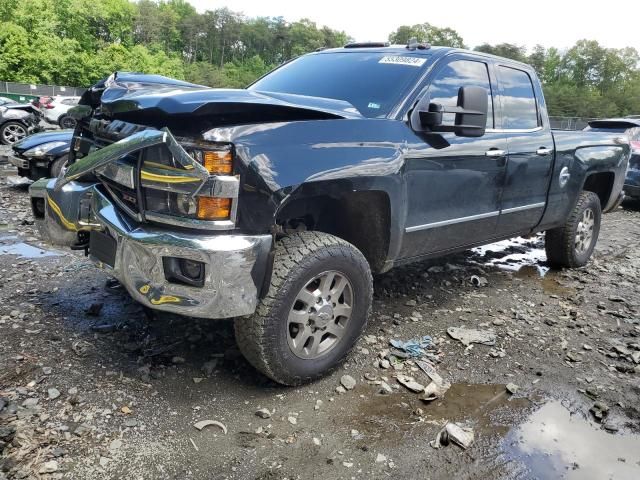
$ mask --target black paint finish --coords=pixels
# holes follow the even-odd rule
[[[630,147],[619,135],[590,132],[551,132],[541,87],[533,70],[526,65],[480,53],[441,48],[410,52],[401,46],[328,50],[310,55],[351,55],[356,62],[360,55],[383,59],[411,56],[414,82],[403,87],[399,100],[387,108],[389,113],[379,118],[357,110],[344,98],[331,99],[302,95],[297,88],[296,95],[252,90],[218,90],[173,83],[163,85],[157,76],[147,83],[140,75],[121,74],[90,91],[82,103],[94,106],[102,93],[102,113],[95,117],[108,121],[115,119],[157,127],[169,126],[175,134],[212,142],[233,142],[236,154],[236,171],[241,177],[241,190],[238,204],[238,230],[248,233],[273,232],[288,219],[283,214],[296,203],[315,206],[320,199],[346,205],[358,192],[378,192],[389,206],[385,223],[389,230],[381,270],[416,259],[433,256],[508,237],[540,231],[563,224],[590,175],[597,174],[587,185],[602,192],[603,209],[614,207],[622,188]],[[452,133],[428,134],[412,131],[407,116],[422,95],[436,96],[433,80],[453,61],[459,62],[450,71],[464,72],[466,66],[484,66],[492,113],[484,136],[477,138],[459,137]],[[563,187],[559,180],[563,167],[568,167],[569,179]],[[382,65],[398,68],[401,61],[383,60]],[[347,213],[338,208],[331,213],[337,218]],[[457,80],[465,86],[463,72]],[[377,108],[373,99],[367,107]],[[526,105],[518,114],[517,105]]]

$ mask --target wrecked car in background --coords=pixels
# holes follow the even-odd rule
[[[25,138],[32,133],[42,130],[39,125],[42,115],[41,111],[32,104],[6,103],[0,106],[0,143],[4,145],[11,145]]]
[[[627,196],[634,199],[640,199],[640,118],[635,118],[631,116],[626,118],[602,119],[590,121],[589,126],[585,128],[585,131],[594,131],[626,134],[630,142],[631,150],[631,155],[626,176],[624,187],[624,191]]]
[[[407,46],[356,44],[303,56],[274,70],[244,90],[211,89],[153,75],[117,73],[87,91],[73,113],[78,121],[67,170],[57,178],[37,181],[29,189],[35,215],[52,241],[82,249],[121,281],[133,298],[150,308],[211,319],[235,317],[236,338],[244,356],[259,370],[279,383],[294,385],[315,379],[342,362],[364,328],[372,301],[372,276],[397,266],[512,237],[546,231],[546,248],[550,264],[575,268],[587,264],[598,237],[601,215],[619,206],[629,152],[629,142],[616,133],[551,132],[540,84],[531,66],[476,52],[411,43]]]
[[[18,168],[18,175],[34,180],[50,177],[57,177],[67,162],[70,146],[73,135],[73,130],[62,130],[37,133],[29,136],[22,140],[12,145],[12,152],[8,157],[9,162]]]

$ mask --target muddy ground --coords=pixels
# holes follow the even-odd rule
[[[640,479],[640,366],[640,305],[638,282],[640,266],[640,211],[632,205],[606,216],[594,260],[584,269],[550,272],[545,265],[541,237],[507,242],[432,262],[400,268],[376,279],[374,306],[365,335],[344,366],[321,381],[299,388],[283,388],[258,375],[243,359],[235,346],[231,321],[198,321],[169,315],[149,316],[122,291],[105,289],[108,274],[95,268],[81,252],[61,251],[38,241],[26,190],[7,185],[8,166],[0,170],[0,478],[141,479],[353,479],[523,478]],[[390,339],[408,340],[426,335],[434,337],[437,372],[452,386],[441,399],[427,403],[398,383],[395,376],[405,373],[424,385],[430,382],[411,360],[398,359],[388,370],[380,367],[380,354],[389,349]],[[447,421],[474,429],[474,442],[466,451],[453,444],[435,450],[429,444]],[[495,331],[495,346],[477,344],[467,347],[447,334],[449,326]],[[358,384],[344,394],[336,390],[343,375],[351,375]],[[597,401],[610,409],[600,423],[589,411]],[[219,420],[228,431],[213,425],[198,431],[193,425],[200,420]],[[380,394],[380,380],[392,386],[392,394]],[[486,280],[486,286],[473,286],[472,274]],[[270,419],[255,416],[259,408],[269,409]],[[511,382],[520,387],[511,395],[504,386]]]

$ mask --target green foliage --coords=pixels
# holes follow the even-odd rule
[[[600,46],[597,41],[581,40],[563,54],[555,48],[546,49],[538,44],[528,56],[525,47],[509,44],[490,45],[486,44],[478,46],[476,50],[501,56],[528,63],[533,66],[543,84],[545,96],[550,116],[607,117],[631,114],[640,112],[640,56],[634,48],[610,49]]]
[[[351,40],[346,33],[317,25],[308,19],[288,23],[281,17],[250,18],[225,8],[199,12],[185,0],[0,0],[0,79],[21,82],[87,86],[117,70],[156,73],[215,87],[243,87],[279,64],[293,57],[321,48],[342,46]],[[495,45],[481,44],[476,50],[525,62],[533,66],[543,84],[550,115],[598,117],[640,113],[640,56],[634,48],[608,49],[591,40],[582,40],[566,51],[536,45],[529,53],[523,46],[505,43]],[[438,46],[464,47],[464,40],[454,29],[437,27],[427,23],[400,26],[388,37],[391,43],[406,44],[412,38]]]
[[[460,48],[465,48],[462,37],[454,30],[450,28],[440,28],[427,23],[410,26],[402,26],[389,36],[389,41],[393,44],[407,44],[413,37],[419,42],[425,42],[432,45],[453,47]]]
[[[526,47],[524,47],[508,43],[504,43],[493,46],[485,43],[475,48],[476,51],[487,53],[523,62],[527,61]]]
[[[0,60],[0,80],[82,86],[91,84],[117,70],[156,73],[218,87],[243,87],[287,59],[319,48],[340,46],[348,42],[347,34],[316,25],[308,20],[289,23],[282,18],[249,18],[225,8],[199,13],[185,0],[142,0],[135,2],[123,0],[0,0]]]

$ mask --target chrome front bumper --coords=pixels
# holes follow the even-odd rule
[[[108,234],[116,243],[113,265],[109,266],[94,258],[99,265],[111,270],[114,276],[123,284],[134,299],[151,308],[200,318],[226,318],[251,314],[255,311],[266,270],[272,239],[270,235],[249,235],[194,233],[173,229],[159,228],[135,222],[125,215],[97,188],[97,184],[70,182],[55,191],[55,179],[43,179],[31,185],[30,190],[33,205],[38,201],[44,202],[44,218],[40,212],[38,223],[41,233],[55,243],[69,246],[77,242],[79,232],[99,231]],[[183,258],[205,263],[204,286],[196,287],[167,281],[163,265],[163,257]],[[34,205],[34,215],[38,218],[37,210]]]

